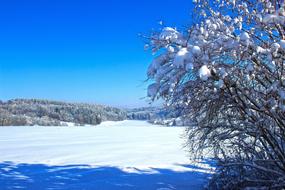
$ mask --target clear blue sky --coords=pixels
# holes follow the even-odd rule
[[[0,4],[0,100],[6,100],[16,98],[36,98],[80,102],[88,102],[112,105],[116,106],[131,107],[146,105],[145,100],[139,100],[146,96],[146,86],[143,82],[146,78],[146,71],[152,57],[150,53],[144,51],[142,39],[138,38],[138,33],[148,33],[153,28],[159,29],[158,21],[163,20],[165,25],[176,26],[187,25],[191,20],[191,0],[16,0],[2,0]]]

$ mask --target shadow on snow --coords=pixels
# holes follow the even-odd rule
[[[134,168],[130,168],[132,172],[113,167],[99,167],[95,168],[87,165],[50,166],[41,164],[15,164],[11,162],[0,163],[0,189],[3,190],[17,189],[36,190],[94,190],[176,190],[189,190],[202,189],[211,174],[205,172],[206,170],[195,165],[179,165],[188,169],[189,171],[178,172],[168,169],[151,168],[151,171],[147,170],[141,170]]]

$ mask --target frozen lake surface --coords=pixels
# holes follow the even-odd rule
[[[39,190],[45,189],[50,190],[59,190],[63,189],[74,190],[134,190],[189,190],[202,189],[211,175],[212,169],[209,162],[193,163],[189,161],[187,149],[183,148],[185,141],[184,134],[185,128],[181,127],[167,127],[155,126],[143,121],[122,121],[118,122],[104,122],[100,125],[91,127],[0,127],[0,190],[16,189]]]

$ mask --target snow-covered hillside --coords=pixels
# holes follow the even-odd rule
[[[124,189],[171,190],[178,189],[201,189],[211,175],[211,169],[208,162],[192,163],[188,160],[188,153],[182,148],[185,141],[182,137],[184,133],[184,128],[180,127],[175,128],[169,127],[154,126],[146,122],[140,121],[123,121],[119,122],[103,122],[101,125],[92,127],[0,127],[0,189],[58,189],[72,189],[76,190],[85,189],[105,190]]]

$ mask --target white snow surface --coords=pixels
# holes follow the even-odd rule
[[[171,127],[155,126],[143,121],[125,121],[115,122],[107,121],[97,126],[73,127],[41,127],[37,126],[31,127],[0,127],[0,189],[98,189],[102,190],[109,189],[166,189],[170,190],[175,189],[200,189],[205,185],[213,170],[210,163],[205,161],[193,163],[188,160],[189,154],[183,146],[185,142],[184,134],[185,128],[181,127]]]

